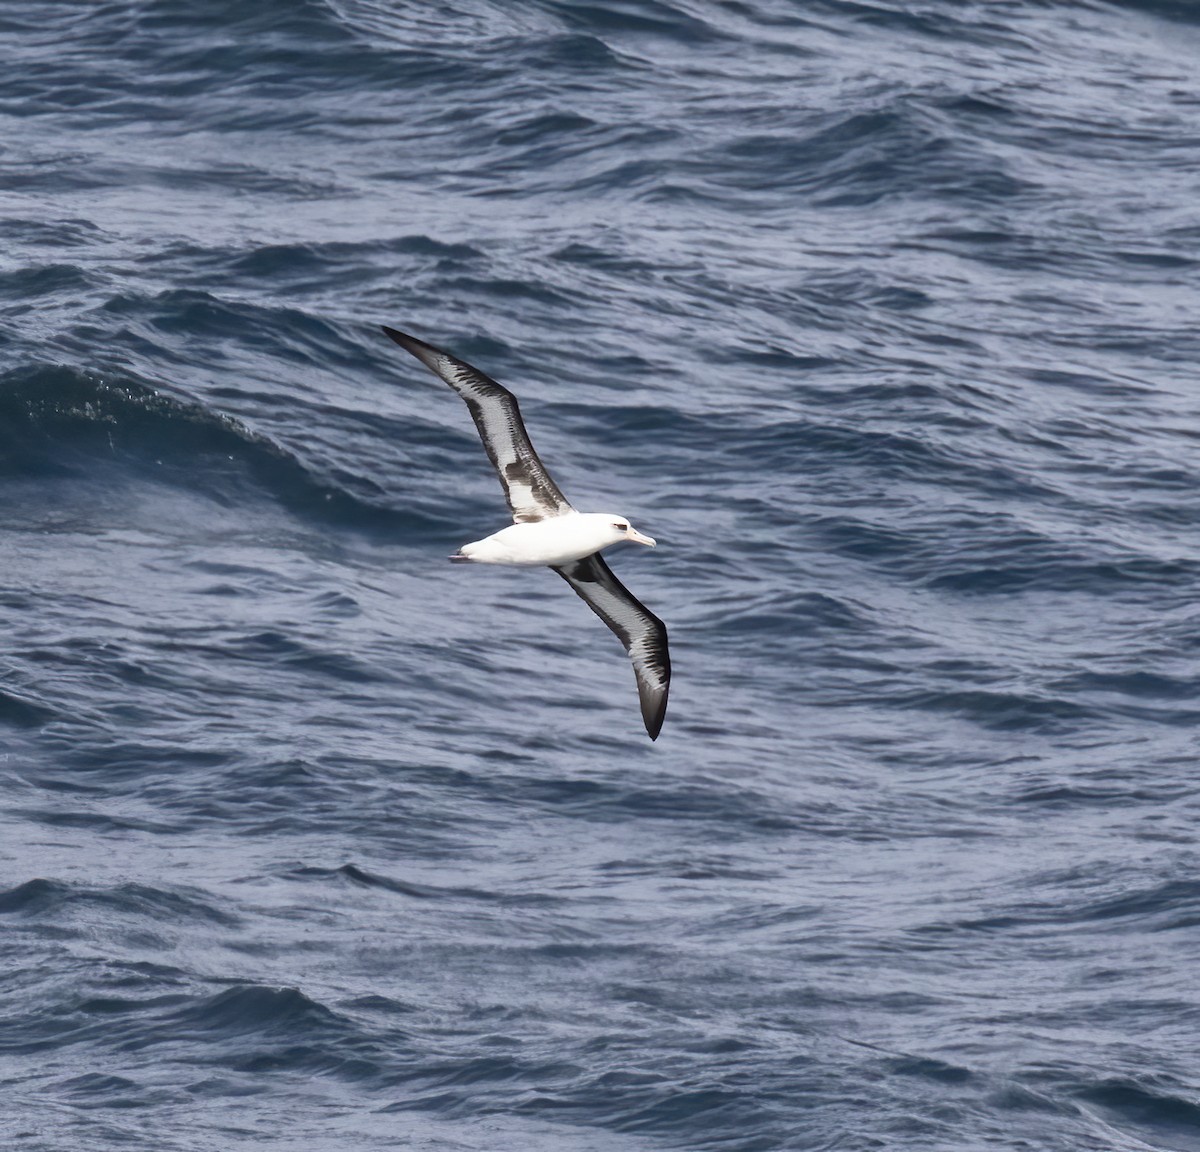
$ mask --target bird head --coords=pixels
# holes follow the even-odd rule
[[[616,515],[612,515],[607,518],[615,542],[627,540],[650,547],[656,547],[656,541],[652,538],[641,533],[634,528],[626,518]]]

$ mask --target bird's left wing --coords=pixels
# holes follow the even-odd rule
[[[554,569],[621,640],[634,666],[644,724],[651,739],[656,740],[661,729],[666,709],[671,671],[666,626],[622,585],[598,552]]]
[[[516,398],[505,388],[469,364],[425,342],[384,325],[385,334],[428,367],[465,400],[489,458],[497,471],[515,522],[534,522],[561,515],[573,509],[546,470],[532,446],[521,418]]]

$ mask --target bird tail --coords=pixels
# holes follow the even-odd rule
[[[448,557],[451,563],[471,563],[471,558],[460,551]]]

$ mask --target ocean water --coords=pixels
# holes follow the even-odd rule
[[[767,1152],[771,1150],[1200,1150],[1200,867],[1196,729],[1200,719],[1200,5],[1031,0],[457,0],[436,6],[379,0],[9,0],[0,13],[0,1145],[22,1152],[375,1152]],[[616,572],[669,626],[676,679],[661,739],[648,741],[621,646],[552,573],[447,565],[446,554],[507,522],[501,494],[461,401],[378,331],[387,322],[451,349],[514,389],[543,460],[579,507],[620,511],[660,544],[613,555]]]

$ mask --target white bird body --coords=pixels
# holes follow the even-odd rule
[[[613,544],[628,540],[654,547],[655,541],[632,528],[627,519],[609,513],[581,513],[573,510],[550,519],[511,525],[481,540],[466,544],[452,560],[520,566],[558,566],[581,559]]]

